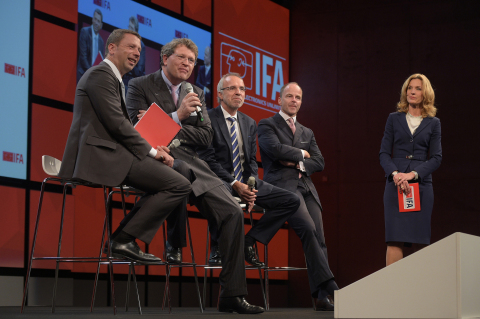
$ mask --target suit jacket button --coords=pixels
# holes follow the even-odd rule
[[[412,144],[413,140],[413,139],[411,139],[410,141]]]

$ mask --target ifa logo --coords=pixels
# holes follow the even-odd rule
[[[5,67],[4,72],[10,74],[21,77],[25,78],[25,69],[22,67],[17,66],[6,63],[5,62]]]
[[[138,22],[142,24],[147,26],[152,27],[152,21],[151,19],[138,14],[137,13],[137,18]]]
[[[102,8],[107,10],[111,10],[110,1],[104,0],[93,0],[93,3],[98,6]]]
[[[185,33],[178,30],[175,30],[175,38],[188,38],[188,34]]]
[[[10,152],[3,151],[3,161],[16,163],[23,164],[24,164],[23,155],[21,154]]]
[[[277,103],[281,87],[284,85],[284,74],[283,65],[286,59],[265,50],[249,44],[245,42],[222,33],[219,33],[222,39],[220,50],[221,59],[220,70],[220,76],[232,72],[239,73],[243,80],[246,88],[245,103],[274,113],[279,111],[280,107]]]

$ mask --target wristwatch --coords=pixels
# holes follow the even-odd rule
[[[415,171],[410,171],[415,174],[414,180],[417,180],[418,178],[418,173]]]

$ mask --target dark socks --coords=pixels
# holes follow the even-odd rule
[[[256,240],[252,237],[247,234],[246,236],[245,234],[245,246],[253,246],[255,244]]]
[[[121,231],[114,237],[112,233],[112,240],[120,244],[125,244],[135,240],[136,238],[133,236],[123,231]]]
[[[334,279],[331,279],[321,284],[318,292],[318,296],[317,299],[322,299],[329,295],[334,296],[334,291],[339,289]]]

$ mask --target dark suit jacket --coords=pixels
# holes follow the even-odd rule
[[[194,173],[196,178],[192,184],[192,190],[196,197],[213,188],[222,184],[222,181],[216,177],[203,160],[199,159],[196,151],[198,147],[206,147],[210,145],[213,135],[213,131],[208,113],[205,106],[203,91],[197,87],[193,86],[195,93],[197,93],[202,105],[203,115],[204,121],[200,121],[195,112],[189,117],[181,122],[182,127],[176,137],[181,142],[181,146],[171,151],[174,157],[187,162]],[[130,117],[135,124],[137,121],[137,115],[139,110],[147,110],[154,101],[168,114],[170,115],[177,110],[168,88],[161,75],[161,69],[156,72],[145,76],[132,79],[129,83],[129,87],[127,95],[127,107]],[[178,99],[179,106],[187,93],[183,84]]]
[[[295,193],[299,182],[298,169],[291,167],[287,167],[281,164],[279,160],[294,162],[296,163],[300,161],[304,162],[306,172],[302,174],[307,185],[315,198],[321,207],[321,205],[318,194],[310,177],[313,173],[324,169],[324,159],[316,143],[314,135],[312,130],[302,125],[297,121],[295,125],[296,129],[295,136],[286,122],[278,112],[272,117],[260,120],[258,128],[258,137],[260,150],[264,172],[264,181]],[[311,157],[303,160],[301,149],[308,151]]]
[[[380,159],[380,163],[384,170],[387,178],[392,179],[391,174],[393,171],[406,172],[407,168],[417,171],[420,182],[432,182],[431,173],[439,167],[442,159],[441,132],[440,120],[435,117],[427,117],[422,120],[414,135],[412,135],[408,126],[405,113],[401,112],[394,112],[389,115],[387,121],[379,155]]]
[[[151,148],[149,144],[134,128],[128,116],[125,104],[122,99],[120,83],[108,63],[102,62],[98,66],[92,67],[86,72],[77,85],[73,113],[73,119],[66,146],[59,176],[65,178],[79,178],[84,180],[109,186],[119,185],[125,178],[132,164],[134,155],[141,160],[147,155]]]
[[[229,131],[222,111],[220,105],[216,108],[209,110],[209,114],[214,132],[212,143],[208,148],[199,150],[200,157],[206,161],[214,173],[224,181],[229,184],[233,182],[234,178],[231,173],[233,170],[233,157],[231,140]],[[256,145],[257,126],[254,120],[241,112],[237,112],[238,123],[243,142],[243,151],[245,160],[243,164],[243,178],[245,184],[250,176],[255,177],[260,195],[271,192],[272,186],[269,184],[263,183],[258,178],[258,166],[256,161],[257,143]],[[259,182],[265,187],[258,187]]]
[[[198,70],[198,74],[197,76],[196,83],[195,83],[199,88],[203,90],[205,86],[206,87],[211,90],[212,90],[211,83],[212,76],[211,75],[212,68],[211,66],[207,74],[205,74],[205,65],[201,65]],[[205,94],[205,100],[207,108],[212,108],[212,92],[210,91],[209,93]]]
[[[87,69],[89,69],[92,65],[92,36],[93,31],[92,26],[88,26],[90,27],[85,27],[81,29],[79,37],[78,52],[77,75],[77,83]],[[105,56],[104,52],[105,46],[104,42],[102,38],[99,33],[98,40],[98,49],[101,53],[104,58]]]

